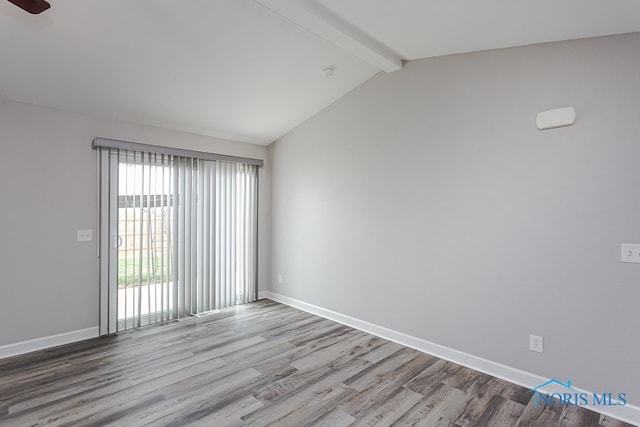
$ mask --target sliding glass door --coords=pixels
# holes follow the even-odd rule
[[[235,162],[205,160],[196,158],[110,148],[100,150],[101,182],[101,335],[256,300],[257,296],[257,166]]]

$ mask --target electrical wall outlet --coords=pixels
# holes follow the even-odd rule
[[[92,230],[78,230],[77,233],[77,241],[80,242],[87,242],[92,241]]]
[[[628,263],[640,263],[640,244],[624,244],[624,242],[621,246],[621,261]]]
[[[283,274],[281,273],[279,273],[278,278],[278,283],[282,284],[283,282]]]
[[[530,336],[530,350],[535,352],[542,353],[543,353],[543,338],[539,336],[531,335]]]

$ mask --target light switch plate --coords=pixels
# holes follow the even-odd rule
[[[640,244],[624,244],[624,242],[621,246],[621,261],[628,263],[640,263]]]
[[[78,230],[77,233],[77,241],[80,242],[85,242],[92,241],[92,230]]]

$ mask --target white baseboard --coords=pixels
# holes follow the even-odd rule
[[[533,390],[550,379],[447,347],[418,338],[384,327],[292,298],[269,291],[259,292],[259,299],[267,298],[281,303],[354,328],[417,350],[490,375]],[[586,406],[586,408],[640,427],[640,407],[628,403],[623,406]],[[538,390],[545,394],[556,391],[546,387]],[[588,391],[574,387],[577,393],[594,394]]]
[[[0,359],[14,356],[35,351],[88,339],[98,337],[99,331],[98,326],[89,328],[40,338],[39,338],[7,345],[0,346]]]

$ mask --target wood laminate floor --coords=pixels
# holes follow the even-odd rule
[[[189,318],[11,358],[0,360],[0,426],[147,426],[330,426],[504,426],[624,426],[629,425],[582,408],[557,406],[534,407],[532,391],[310,314],[267,300],[232,308],[201,318]]]

